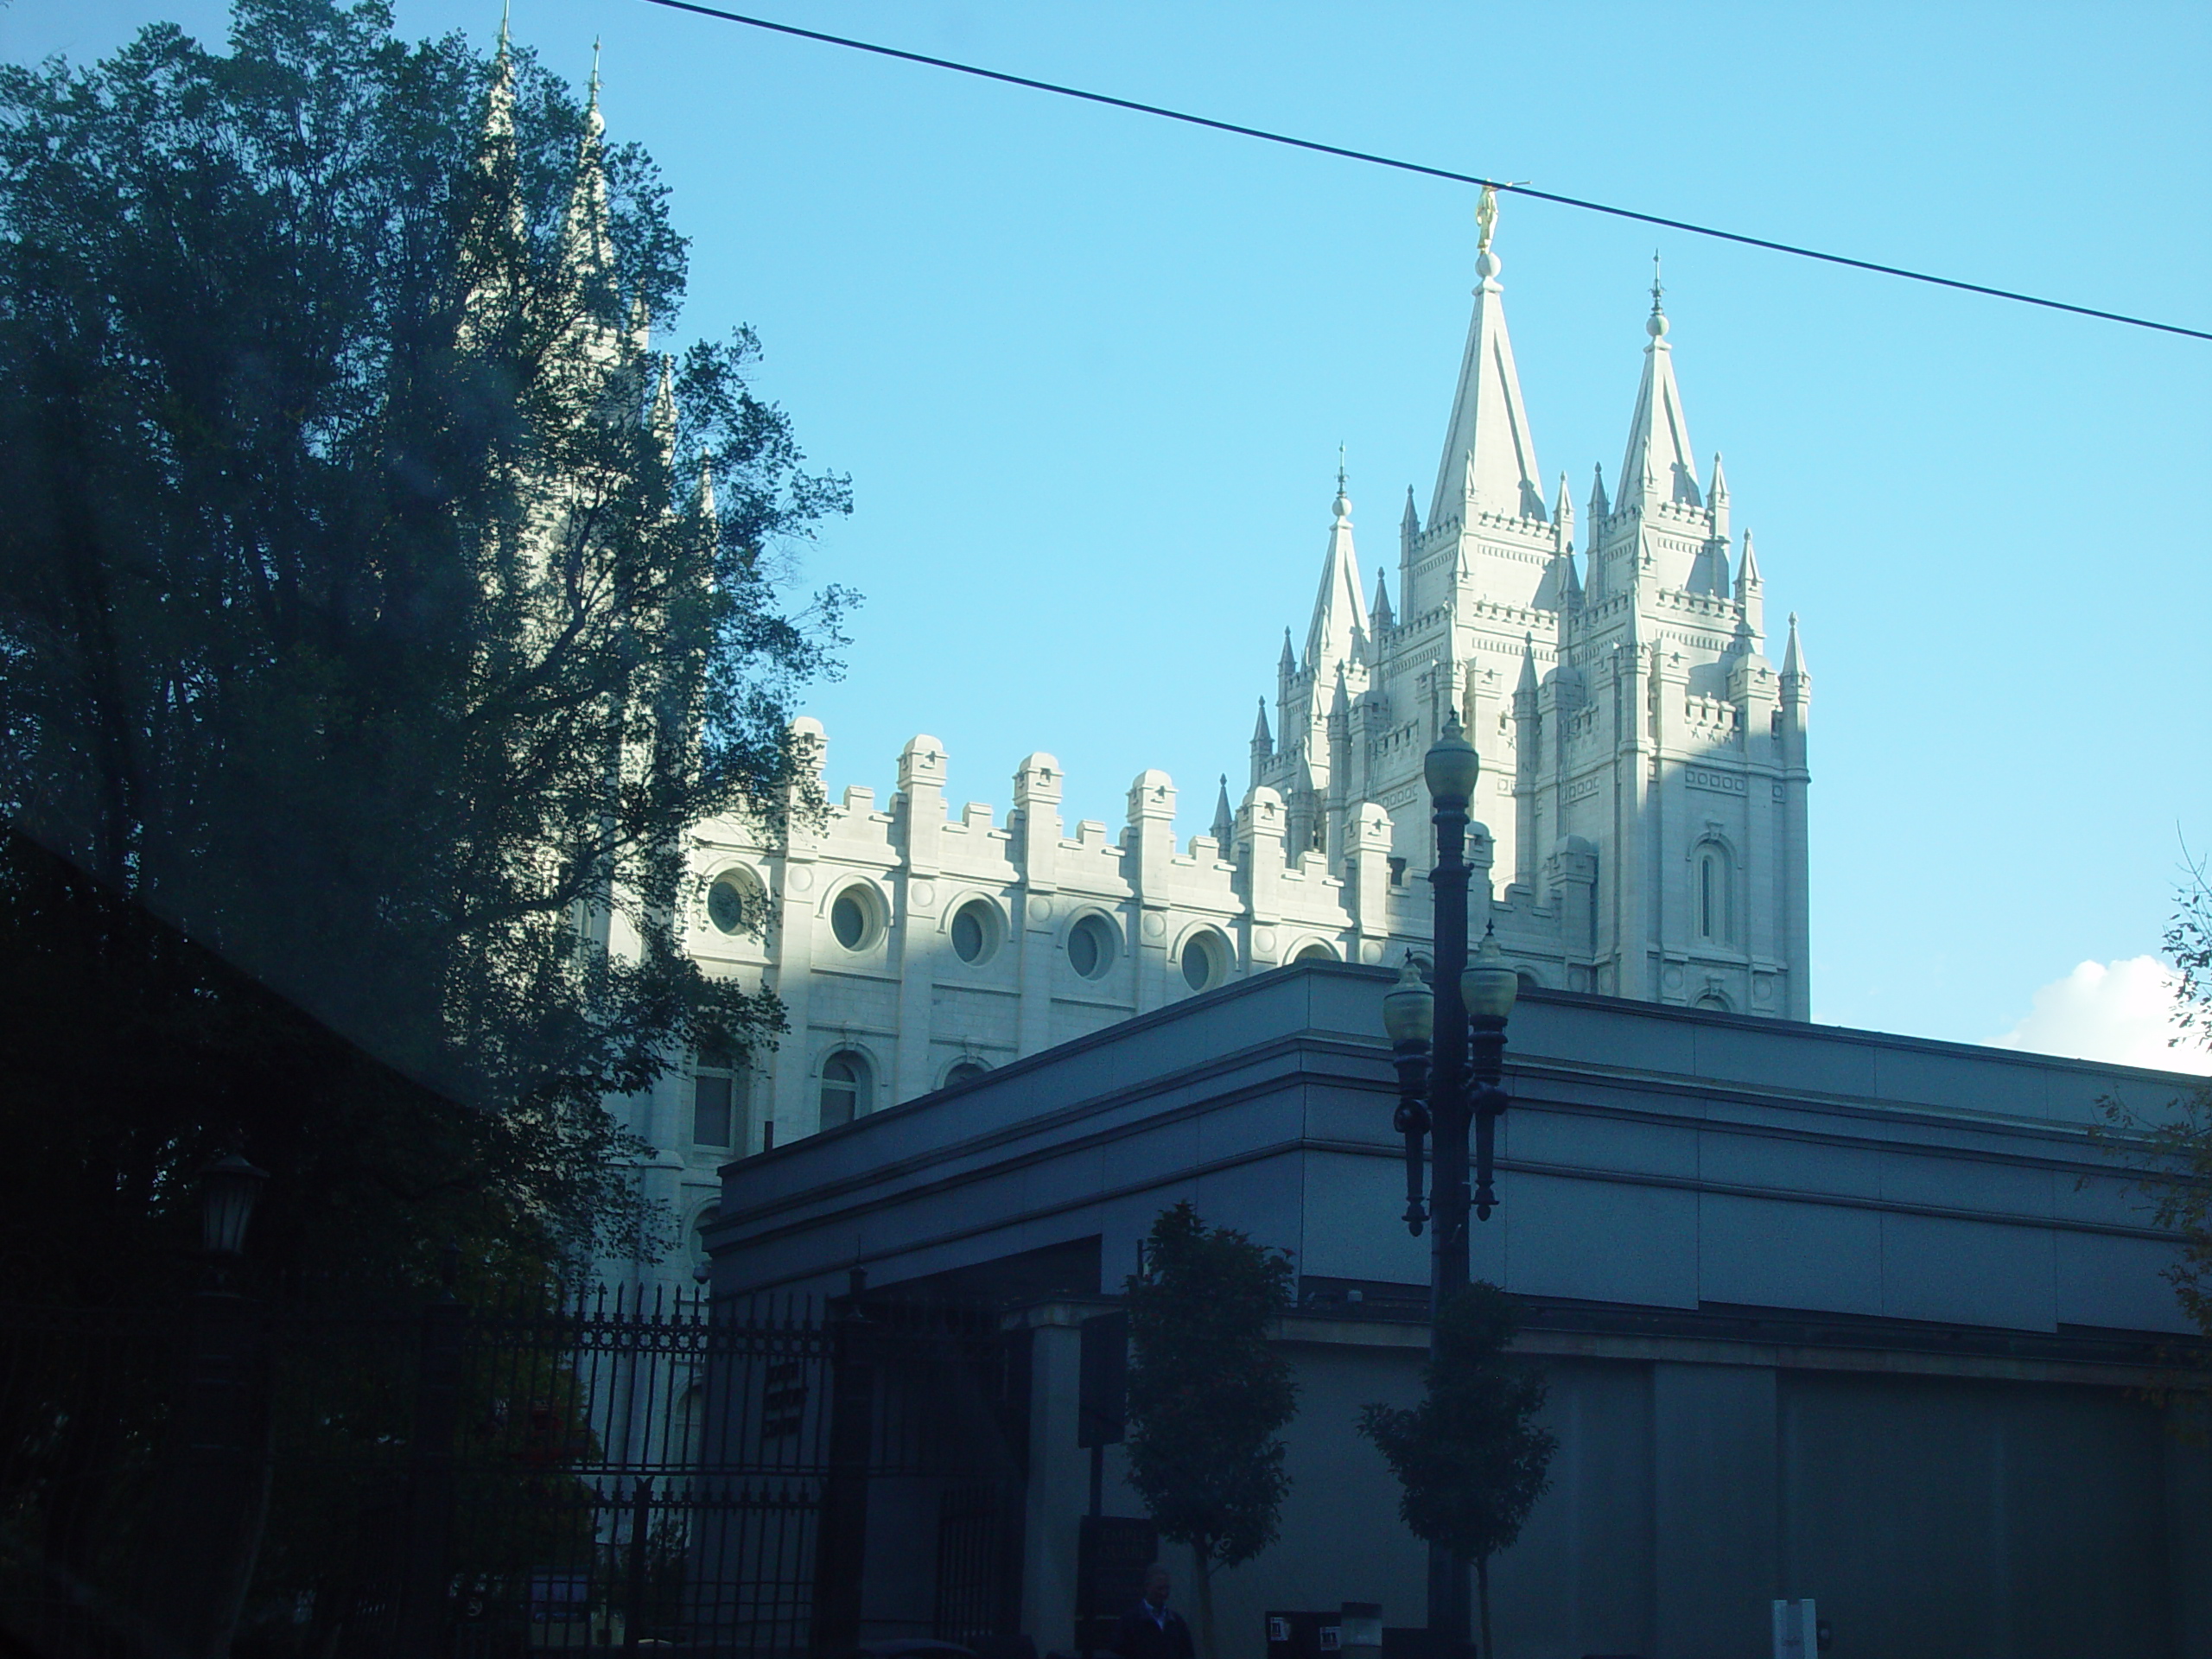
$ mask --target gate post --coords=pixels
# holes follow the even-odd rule
[[[876,1359],[857,1300],[864,1281],[856,1269],[853,1295],[835,1317],[831,1344],[831,1391],[828,1469],[816,1542],[816,1584],[812,1646],[818,1656],[849,1652],[859,1643],[868,1510],[868,1484]]]
[[[648,1548],[652,1502],[651,1480],[641,1477],[634,1484],[626,1569],[626,1610],[622,1650],[627,1656],[639,1651],[646,1606],[648,1590]]]
[[[449,1277],[444,1290],[422,1310],[414,1432],[410,1440],[407,1533],[401,1569],[397,1653],[405,1659],[429,1659],[443,1649],[451,1566],[451,1541],[455,1488],[454,1446],[458,1416],[465,1310],[454,1294]]]

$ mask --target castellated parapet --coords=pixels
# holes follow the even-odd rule
[[[703,824],[696,836],[686,924],[690,950],[706,969],[776,990],[791,1026],[774,1054],[756,1056],[742,1104],[742,1147],[812,1130],[855,1113],[913,1097],[1134,1015],[1298,959],[1393,962],[1428,939],[1428,892],[1393,869],[1389,815],[1373,804],[1354,817],[1347,855],[1336,868],[1320,850],[1289,853],[1287,810],[1273,788],[1251,786],[1231,817],[1223,793],[1207,831],[1178,835],[1178,790],[1166,772],[1147,770],[1131,782],[1122,824],[1063,819],[1064,777],[1053,755],[1033,753],[1016,767],[1003,823],[992,804],[971,801],[951,810],[944,746],[921,734],[899,754],[897,785],[880,804],[872,788],[847,785],[816,821],[799,820],[780,838],[727,819]],[[795,728],[817,783],[826,772],[828,744],[818,723],[802,719]],[[1488,834],[1477,833],[1478,865],[1488,864]]]

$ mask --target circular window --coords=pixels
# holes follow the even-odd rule
[[[989,1069],[981,1062],[973,1060],[963,1060],[954,1065],[946,1073],[943,1086],[950,1087],[971,1082],[986,1075]]]
[[[748,870],[736,867],[716,876],[708,889],[707,910],[711,924],[722,933],[735,935],[754,925],[760,916],[765,893],[757,878]]]
[[[1194,992],[1206,990],[1220,982],[1225,972],[1225,954],[1218,938],[1204,932],[1194,935],[1185,942],[1181,953],[1181,969],[1187,985]]]
[[[853,885],[838,894],[831,906],[830,921],[834,937],[846,950],[858,951],[872,943],[876,924],[875,908],[866,887]]]
[[[1071,963],[1082,978],[1095,980],[1104,975],[1114,961],[1116,940],[1110,925],[1102,917],[1093,913],[1080,919],[1070,931],[1067,946]]]
[[[1314,942],[1307,944],[1298,950],[1294,957],[1294,962],[1333,962],[1337,960],[1335,953],[1326,945],[1319,942]]]
[[[999,916],[994,906],[983,899],[975,899],[964,905],[954,914],[950,925],[951,944],[956,954],[963,963],[978,963],[994,954],[998,942]]]

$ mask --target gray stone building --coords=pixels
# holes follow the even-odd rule
[[[1493,1574],[1500,1651],[1533,1656],[1616,1652],[1679,1659],[1765,1654],[1770,1598],[1815,1598],[1843,1655],[2212,1655],[2212,1461],[2174,1436],[2151,1396],[2182,1322],[2162,1269],[2176,1247],[2150,1227],[2121,1156],[2088,1135],[2101,1096],[2154,1112],[2193,1078],[1722,1013],[1536,989],[1512,1017],[1497,1214],[1474,1230],[1474,1271],[1527,1299],[1531,1320],[1519,1346],[1550,1376],[1554,1484]],[[1422,1623],[1424,1552],[1398,1522],[1388,1471],[1351,1426],[1361,1402],[1414,1399],[1425,1344],[1426,1244],[1406,1235],[1381,969],[1311,963],[1246,979],[725,1168],[712,1243],[715,1293],[842,1290],[856,1265],[875,1287],[1005,1291],[1009,1318],[1034,1325],[1023,1624],[1045,1646],[1070,1639],[1076,1524],[1087,1485],[1074,1427],[1077,1323],[1118,1287],[1152,1218],[1176,1199],[1291,1253],[1300,1291],[1279,1333],[1302,1383],[1281,1542],[1217,1582],[1231,1651],[1255,1651],[1263,1611],[1379,1599],[1388,1624]],[[1109,1464],[1109,1512],[1140,1512]]]

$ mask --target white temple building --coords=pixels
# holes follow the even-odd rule
[[[1165,772],[1145,771],[1130,784],[1125,824],[1063,821],[1060,764],[1037,752],[1014,767],[1009,809],[947,800],[944,747],[925,734],[907,742],[888,798],[855,784],[784,838],[731,820],[699,826],[689,938],[706,968],[773,988],[789,1013],[781,1046],[744,1064],[709,1052],[632,1103],[633,1127],[662,1153],[649,1179],[692,1227],[712,1208],[721,1163],[944,1087],[1181,998],[1305,957],[1380,963],[1425,948],[1430,930],[1428,806],[1421,758],[1456,709],[1483,760],[1470,844],[1477,931],[1487,918],[1527,982],[1555,988],[1792,1019],[1807,1019],[1807,735],[1810,685],[1792,618],[1779,669],[1768,658],[1760,574],[1747,531],[1738,544],[1719,457],[1701,473],[1691,443],[1657,282],[1614,497],[1599,471],[1579,525],[1563,474],[1548,507],[1509,334],[1486,197],[1471,323],[1425,523],[1408,489],[1391,575],[1362,569],[1341,475],[1302,651],[1288,634],[1251,742],[1247,786],[1232,810],[1225,781],[1205,828],[1177,824],[1179,791]],[[827,778],[830,748],[817,722],[798,722],[817,777]]]

